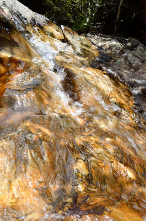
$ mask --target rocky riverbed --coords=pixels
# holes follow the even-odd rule
[[[83,36],[79,35],[67,27],[58,27],[43,16],[33,12],[15,0],[0,1],[0,117],[0,220],[50,221],[65,221],[69,220],[80,221],[110,221],[141,221],[146,219],[146,144],[145,121],[145,64],[146,60],[145,47],[134,39],[120,40],[105,36]]]

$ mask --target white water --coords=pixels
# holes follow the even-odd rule
[[[73,51],[72,47],[65,43],[63,43],[59,41],[54,41],[54,48],[51,46],[49,42],[45,42],[40,39],[36,38],[38,37],[33,36],[29,41],[35,50],[35,51],[43,58],[39,60],[36,58],[33,59],[33,62],[42,64],[41,65],[41,66],[46,68],[46,65],[43,63],[45,62],[49,71],[49,74],[52,75],[53,79],[54,90],[59,98],[60,98],[61,103],[66,110],[73,116],[71,117],[75,117],[77,121],[80,121],[80,118],[78,118],[84,111],[83,107],[82,109],[82,104],[78,102],[74,102],[64,90],[61,82],[63,81],[66,76],[66,74],[64,71],[64,70],[57,66],[56,61],[55,63],[55,58],[59,52],[60,51],[69,51],[73,52]],[[52,71],[57,67],[57,72]],[[71,102],[71,106],[70,104]]]

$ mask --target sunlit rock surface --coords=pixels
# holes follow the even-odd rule
[[[60,28],[42,16],[34,13],[16,1],[0,1],[1,5],[0,24],[1,29],[0,38],[0,115],[0,220],[51,221],[101,221],[105,220],[120,221],[141,221],[146,219],[146,142],[145,125],[141,116],[137,110],[131,88],[119,78],[95,67],[100,60],[104,58],[100,50],[86,38],[65,27]]]
[[[141,118],[141,122],[146,125],[146,69],[146,47],[142,43],[135,39],[130,37],[127,40],[121,37],[117,37],[113,38],[109,36],[103,35],[95,35],[88,33],[87,35],[94,44],[100,49],[100,53],[101,57],[95,62],[91,65],[95,68],[98,68],[106,72],[110,75],[117,78],[121,81],[125,83],[129,86],[135,101],[135,104],[139,113],[139,117]]]

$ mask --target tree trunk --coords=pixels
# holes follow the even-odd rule
[[[123,4],[124,0],[120,0],[120,2],[118,10],[116,22],[115,27],[115,34],[116,34],[118,29],[120,18],[121,8]]]

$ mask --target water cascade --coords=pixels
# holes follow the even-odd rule
[[[130,221],[139,221],[146,220],[146,145],[145,120],[136,109],[135,100],[130,86],[116,75],[97,68],[96,64],[102,59],[107,58],[96,45],[92,44],[89,38],[79,35],[67,27],[58,27],[45,17],[33,12],[15,0],[0,1],[0,134],[0,220],[51,221]]]

